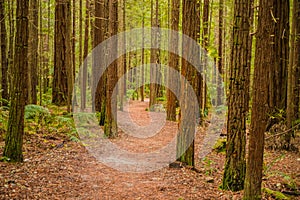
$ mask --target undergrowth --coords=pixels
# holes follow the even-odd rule
[[[73,117],[72,119],[72,114],[68,114],[66,111],[66,108],[52,105],[45,106],[33,105],[27,105],[25,108],[24,121],[25,119],[25,130],[24,128],[26,134],[42,134],[43,136],[59,134],[63,134],[67,136],[70,140],[75,142],[79,141],[77,132],[75,127]],[[4,139],[4,137],[8,123],[9,112],[7,108],[3,107],[0,107],[0,133]]]

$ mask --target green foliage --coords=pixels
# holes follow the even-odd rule
[[[50,87],[49,90],[47,93],[43,94],[42,95],[42,101],[43,105],[50,105],[52,100],[52,90]],[[39,97],[39,94],[38,95]]]
[[[286,115],[286,111],[283,109],[277,109],[272,113],[274,114],[271,114],[268,116],[272,119],[277,119],[279,121],[284,121]]]
[[[161,97],[157,97],[156,100],[161,102],[165,102],[167,100],[165,96]]]
[[[126,98],[128,99],[132,98],[130,99],[137,99],[137,97],[138,95],[136,90],[132,89],[128,89],[126,92]]]
[[[262,191],[266,194],[273,197],[278,200],[286,200],[290,199],[290,198],[286,196],[282,193],[281,192],[272,190],[268,188],[263,188]]]
[[[69,137],[71,141],[79,141],[73,119],[71,114],[63,115],[64,111],[62,107],[58,107],[53,105],[49,105],[50,111],[47,107],[36,105],[27,105],[25,108],[25,115],[24,113],[25,121],[25,129],[29,134],[33,134],[40,133],[47,135],[49,133],[64,133]]]
[[[53,124],[56,125],[57,130],[61,133],[65,133],[70,139],[72,141],[78,142],[79,141],[77,131],[75,127],[73,118],[67,115],[68,116],[56,116],[54,119]]]
[[[225,113],[228,109],[228,107],[224,105],[219,105],[221,106],[217,106],[216,111],[218,113]]]
[[[218,58],[218,52],[217,48],[213,46],[209,46],[208,49],[208,55],[212,58]]]
[[[217,151],[217,153],[222,153],[226,152],[226,138],[221,138],[219,139],[218,139],[213,148],[213,149]]]
[[[1,157],[0,158],[0,162],[10,162],[10,158],[9,158],[5,156]]]
[[[211,175],[217,170],[212,166],[214,162],[215,161],[210,160],[209,158],[205,157],[204,159],[203,157],[202,163],[204,164],[205,172],[206,175]]]
[[[283,154],[281,155],[277,158],[276,158],[273,160],[272,161],[270,164],[266,165],[263,166],[264,172],[265,173],[269,172],[269,171],[274,165],[276,163],[284,158],[286,156]]]
[[[8,120],[9,112],[6,108],[2,107],[0,107],[0,126],[1,124],[0,129],[3,127],[6,127],[7,125]]]
[[[28,105],[25,107],[25,111],[24,118],[27,120],[34,120],[39,121],[37,122],[43,121],[47,119],[51,116],[49,110],[47,108],[37,105]]]
[[[0,103],[1,105],[5,104],[9,106],[2,106],[3,108],[8,109],[9,109],[10,103],[8,100],[1,98],[0,99]],[[1,91],[1,90],[0,89],[0,91]]]

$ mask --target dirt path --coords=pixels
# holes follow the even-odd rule
[[[67,139],[64,135],[47,136],[48,142],[44,142],[45,136],[36,134],[32,135],[27,134],[24,141],[25,163],[13,164],[0,162],[0,199],[113,199],[137,199],[160,199],[164,200],[193,199],[241,199],[241,193],[234,193],[217,189],[221,182],[224,160],[224,154],[218,154],[212,151],[204,160],[196,156],[196,164],[197,172],[185,167],[172,169],[166,167],[150,172],[133,173],[116,170],[97,161],[82,144],[69,141],[64,144],[62,148],[53,148],[54,144],[58,144]],[[148,132],[143,132],[137,137],[120,131],[120,137],[110,141],[128,152],[137,154],[153,152],[160,149],[170,143],[176,134],[177,124],[167,121],[160,132],[151,137],[147,136]],[[300,157],[296,153],[274,152],[266,152],[266,166],[269,166],[269,172],[264,180],[264,185],[274,189],[279,181],[284,188],[282,172],[295,180],[295,185],[299,186],[300,163],[296,160]],[[132,102],[127,111],[133,121],[140,126],[149,127],[151,123],[149,114],[146,110],[147,102]],[[203,140],[205,140],[203,130],[199,128],[196,138],[196,155],[199,155]],[[121,127],[129,126],[125,120],[120,122]],[[3,147],[4,143],[1,139],[0,146]],[[161,112],[156,117],[160,120]],[[275,163],[274,158],[280,158]],[[165,164],[171,161],[166,159]],[[147,138],[141,138],[146,134]],[[277,173],[280,169],[281,175]],[[273,199],[268,197],[264,199]]]

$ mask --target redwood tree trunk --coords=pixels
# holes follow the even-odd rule
[[[27,97],[26,90],[23,88],[26,87],[27,79],[28,62],[27,58],[28,48],[28,12],[29,0],[17,0],[16,23],[15,53],[14,62],[14,66],[12,70],[13,75],[12,86],[11,99],[11,103],[9,115],[8,126],[5,141],[5,145],[4,149],[3,156],[9,158],[13,162],[20,162],[23,160],[22,149],[24,129],[24,121],[25,101]]]
[[[71,31],[70,27],[71,23],[70,6],[70,0],[56,0],[55,13],[55,33],[54,38],[55,36],[54,47],[55,51],[54,52],[54,77],[53,81],[52,102],[55,104],[60,106],[69,105],[71,100],[69,94],[70,96],[71,91],[69,91],[71,87],[69,86],[72,82],[71,76],[72,72],[71,57]]]
[[[2,74],[1,87],[2,92],[1,93],[1,97],[4,101],[2,103],[3,106],[6,106],[7,104],[6,100],[7,101],[9,100],[8,87],[8,71],[7,52],[6,54],[7,46],[6,26],[5,21],[6,23],[5,17],[4,0],[0,0],[0,30],[1,30],[0,34],[1,62],[1,70]]]
[[[226,158],[225,167],[222,185],[222,188],[226,190],[238,191],[243,189],[244,185],[246,161],[245,155],[246,135],[246,119],[248,112],[249,83],[251,62],[249,54],[251,55],[251,43],[248,41],[251,40],[250,31],[250,27],[251,5],[252,5],[251,1],[245,0],[235,0],[234,9],[232,50],[230,67],[231,65],[230,74],[229,95],[228,110],[227,133],[227,139]]]
[[[190,63],[186,60],[182,58],[182,67],[181,72],[182,76],[187,80],[181,80],[181,95],[180,99],[181,113],[181,117],[179,127],[179,132],[177,136],[177,156],[178,160],[187,164],[194,167],[194,145],[195,123],[195,110],[199,108],[195,108],[197,99],[191,99],[192,95],[190,94],[195,91],[188,91],[188,84],[190,84],[194,89],[196,85],[195,81],[196,71]],[[184,34],[195,40],[197,37],[197,10],[196,8],[197,0],[184,0],[183,3],[182,19],[182,24],[183,34]],[[182,51],[183,57],[188,58],[192,60],[199,59],[198,55],[195,55],[194,51],[190,49],[193,48],[191,40],[187,40],[183,38]]]
[[[270,10],[272,10],[274,3],[269,0],[260,0],[260,5],[258,23],[258,29],[256,35],[256,47],[254,68],[253,93],[253,98],[250,130],[249,137],[248,155],[247,159],[246,170],[244,196],[245,199],[261,199],[261,189],[262,177],[263,163],[264,141],[266,127],[268,119],[268,114],[269,108],[268,103],[269,99],[268,95],[269,85],[268,78],[269,72],[273,66],[273,53],[275,50],[273,45],[269,45],[273,43],[272,37],[269,36],[273,34],[271,28],[274,22]]]
[[[272,0],[273,6],[270,11],[272,14],[273,23],[270,27],[272,30],[272,46],[274,46],[274,51],[272,55],[273,57],[273,66],[269,73],[269,83],[270,81],[269,90],[269,103],[271,111],[273,115],[281,110],[286,109],[287,101],[287,75],[289,56],[289,11],[290,7],[289,5],[289,1],[285,0],[280,0],[278,1]],[[276,123],[277,121],[272,122]]]
[[[37,96],[38,72],[37,74],[38,68],[38,48],[39,44],[38,29],[39,24],[38,23],[38,15],[39,13],[38,4],[37,0],[30,0],[29,21],[30,19],[29,28],[29,44],[28,55],[29,53],[28,60],[28,71],[29,75],[28,82],[28,104],[36,104],[37,102]]]
[[[84,50],[83,57],[85,60],[88,55],[89,38],[90,16],[89,9],[90,7],[89,0],[87,0],[86,3],[86,11],[85,22],[84,41]],[[83,65],[82,69],[81,84],[81,109],[83,112],[86,107],[86,99],[87,81],[87,62],[84,62]]]
[[[107,72],[107,81],[106,100],[107,98],[105,117],[104,133],[108,138],[113,138],[117,136],[117,102],[116,93],[113,93],[114,87],[116,86],[117,82],[117,61],[115,61],[108,67]],[[109,3],[109,31],[110,37],[111,37],[117,34],[118,30],[118,1],[116,0],[110,0]],[[117,58],[117,53],[118,43],[117,39],[115,39],[110,42],[109,51],[109,57],[110,55],[113,61]]]
[[[177,70],[179,73],[179,66],[178,45],[179,37],[177,33],[173,34],[171,32],[170,37],[170,49],[171,49],[175,52],[177,52],[177,55],[173,53],[169,52],[169,68],[168,77],[168,87],[177,89],[177,91],[173,91],[178,94],[179,92],[179,86],[178,81],[181,77],[177,77],[173,70]],[[176,121],[176,101],[177,99],[174,93],[169,89],[167,89],[167,120],[174,121]],[[171,17],[171,28],[172,30],[177,32],[178,31],[179,23],[180,5],[180,1],[178,0],[172,0]],[[172,70],[169,69],[174,69]]]
[[[150,68],[150,101],[149,103],[150,111],[153,111],[153,105],[157,103],[157,98],[159,95],[160,87],[157,83],[159,82],[161,78],[160,65],[160,53],[159,48],[160,44],[159,33],[157,30],[153,29],[151,32],[151,50],[150,61],[151,65]],[[159,27],[159,23],[158,14],[159,12],[158,7],[159,5],[157,0],[156,0],[155,5],[153,1],[154,0],[151,0],[151,25],[154,29]],[[155,10],[154,9],[155,6]],[[155,11],[155,15],[154,14]]]
[[[219,0],[219,28],[218,47],[218,63],[217,61],[218,68],[218,72],[220,73],[216,73],[217,75],[216,79],[217,83],[217,97],[216,102],[218,106],[223,104],[222,103],[223,99],[222,98],[223,94],[222,79],[221,75],[223,74],[223,14],[224,4],[224,0]]]
[[[102,76],[100,78],[99,83],[93,82],[92,89],[93,87],[93,96],[95,103],[95,110],[100,113],[99,123],[102,127],[105,123],[106,103],[106,90],[107,78],[107,74],[104,70],[104,65],[106,65],[105,60],[108,60],[104,56],[106,56],[106,53],[102,52],[97,51],[93,53],[93,80],[96,80],[100,73],[103,72]],[[108,12],[105,10],[108,10],[108,0],[95,0],[95,24],[94,33],[93,38],[94,36],[93,46],[94,48],[104,41],[107,36],[108,28]],[[103,57],[100,57],[101,54]]]
[[[292,128],[294,124],[295,120],[299,119],[299,105],[300,77],[300,23],[300,0],[294,0],[293,3],[293,16],[291,36],[291,41],[290,60],[288,74],[288,82],[287,105],[287,124],[288,128]],[[285,140],[286,144],[290,144],[291,139],[293,130],[291,131],[286,135]]]

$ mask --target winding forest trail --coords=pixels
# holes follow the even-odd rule
[[[225,158],[224,154],[213,151],[208,154],[205,159],[196,157],[196,172],[187,167],[175,168],[163,167],[153,171],[135,173],[117,170],[97,161],[92,155],[81,143],[71,142],[66,136],[60,135],[26,134],[24,140],[24,163],[14,164],[0,162],[0,199],[101,199],[113,200],[118,199],[138,200],[160,199],[164,200],[193,199],[239,199],[243,196],[241,192],[234,193],[217,189],[221,183],[223,168]],[[138,155],[142,153],[153,152],[169,144],[176,135],[177,123],[173,122],[166,122],[159,132],[149,138],[146,131],[138,137],[119,131],[120,137],[110,141],[116,145]],[[294,153],[287,153],[273,152],[268,151],[265,157],[266,165],[270,167],[269,172],[279,171],[294,177],[300,174],[298,155]],[[147,127],[151,122],[149,113],[146,109],[148,102],[131,101],[127,110],[123,111],[129,113],[130,117],[136,124]],[[264,187],[274,188],[282,176],[273,174],[265,178]],[[196,154],[199,155],[205,131],[199,128],[195,140]],[[129,128],[128,120],[125,116],[120,122],[120,127]],[[64,141],[68,141],[60,148],[52,147]],[[159,119],[163,113],[159,113],[155,116]],[[5,143],[0,139],[0,147]],[[172,160],[167,160],[162,164],[167,164]],[[141,138],[145,133],[148,138]],[[280,158],[275,163],[273,158]]]

